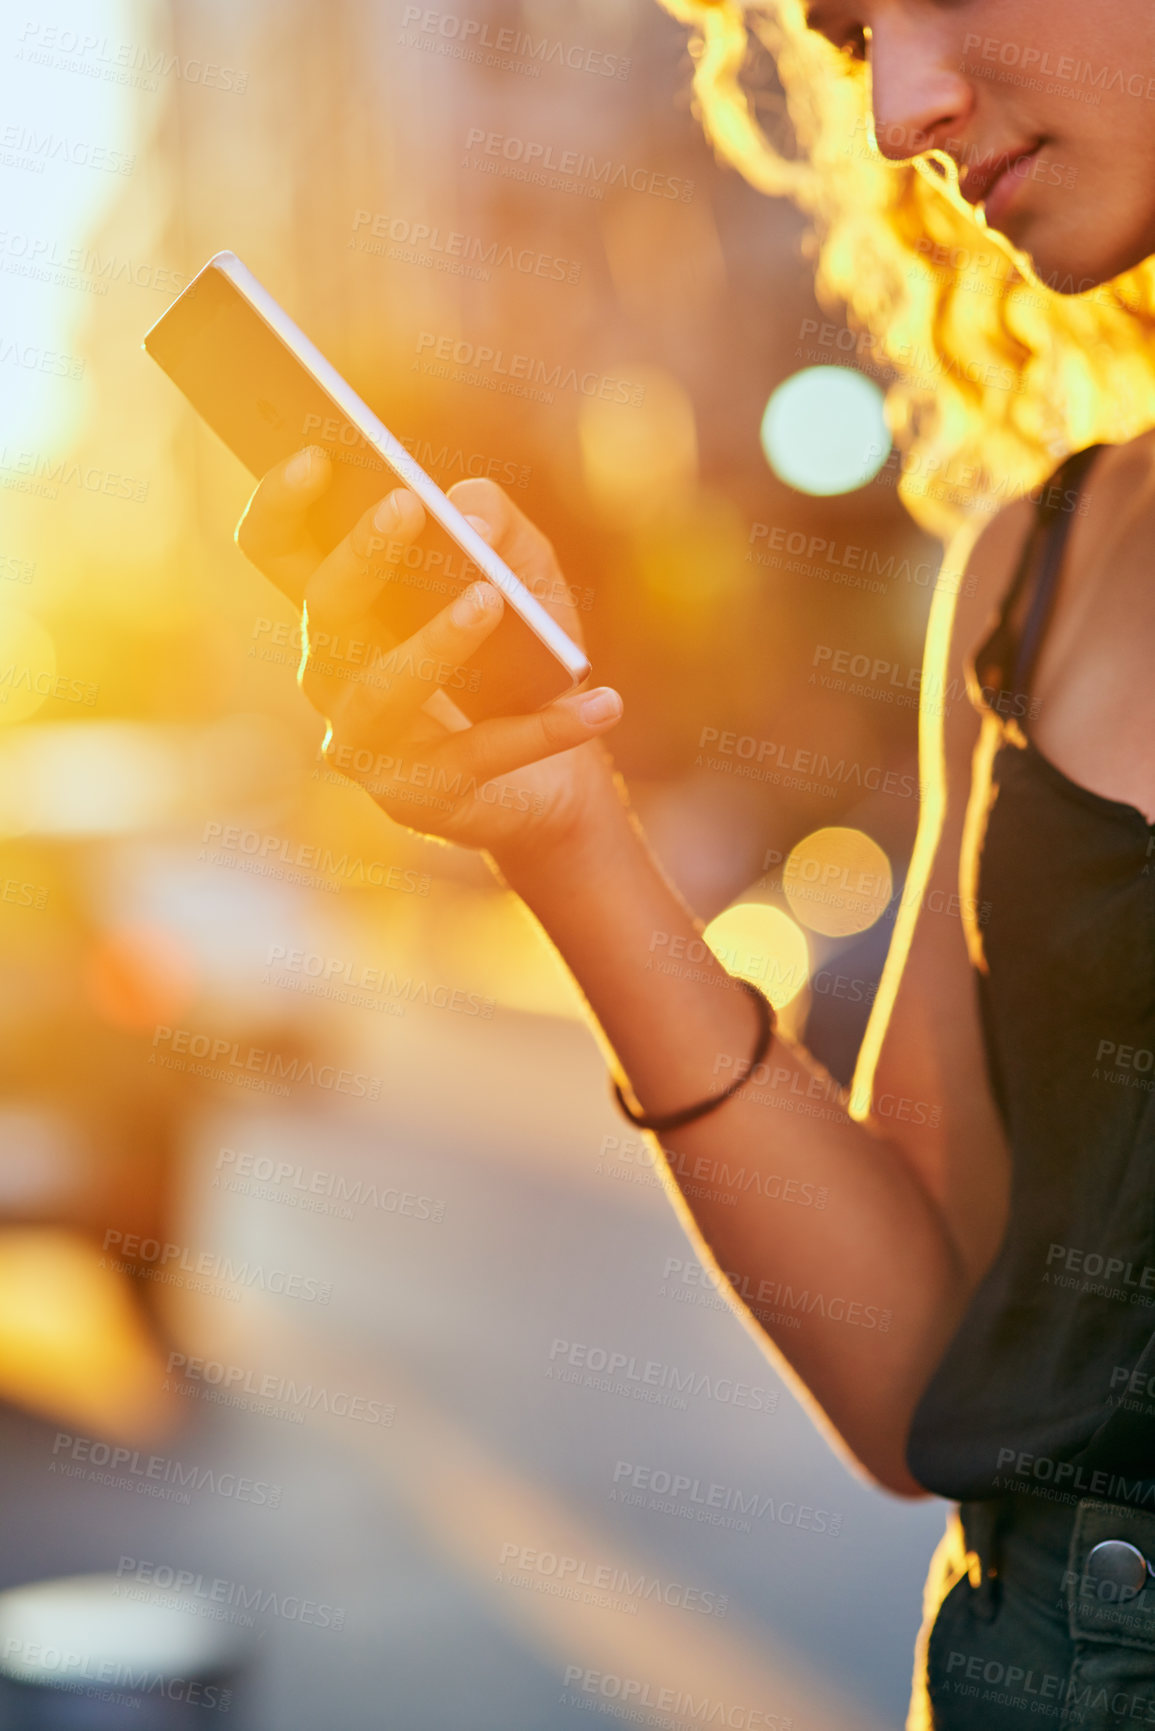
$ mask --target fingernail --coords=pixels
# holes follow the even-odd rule
[[[457,626],[468,626],[477,622],[499,602],[500,598],[493,586],[487,583],[478,583],[470,586],[454,603],[451,610],[451,618]]]
[[[383,533],[397,528],[400,521],[400,512],[396,496],[391,494],[376,507],[373,521],[375,529]]]
[[[310,479],[316,452],[311,447],[296,454],[287,465],[284,474],[285,481],[291,486],[303,485]]]
[[[493,533],[492,527],[489,522],[480,516],[472,515],[465,515],[465,521],[470,524],[481,537],[488,541]]]
[[[591,725],[603,724],[617,718],[622,712],[623,707],[621,699],[617,692],[610,688],[602,688],[586,696],[580,705],[579,714],[583,721]]]

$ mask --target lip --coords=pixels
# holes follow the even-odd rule
[[[998,220],[1007,210],[1022,183],[1027,177],[1015,172],[1019,165],[1032,159],[1041,148],[1042,139],[1030,145],[1012,149],[968,165],[964,175],[960,176],[960,191],[969,204],[983,206],[987,222],[996,227]]]

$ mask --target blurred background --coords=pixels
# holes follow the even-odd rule
[[[234,249],[441,483],[491,473],[549,534],[578,593],[595,673],[627,699],[614,749],[657,850],[731,967],[761,981],[835,1074],[847,1080],[875,988],[916,825],[915,670],[941,552],[897,505],[879,405],[886,378],[812,289],[802,219],[715,164],[690,111],[687,36],[652,0],[464,0],[458,12],[373,0],[20,0],[0,28],[0,1210],[0,1418],[5,1464],[0,1588],[91,1578],[0,1600],[1,1724],[177,1725],[225,1709],[245,1728],[563,1731],[591,1710],[673,1725],[712,1722],[868,1731],[902,1724],[927,1557],[943,1526],[942,1504],[901,1505],[865,1487],[830,1449],[769,1361],[704,1285],[640,1145],[609,1106],[604,1067],[567,978],[529,920],[473,856],[410,835],[318,763],[322,725],[296,692],[293,611],[236,551],[231,535],[252,483],[140,349],[142,335],[214,250]],[[428,364],[444,343],[534,357],[557,386],[514,396],[499,365]],[[662,1403],[636,1398],[637,1375],[581,1378],[614,1356],[693,1373],[703,1392]],[[781,111],[772,65],[752,60],[747,81],[767,122]],[[188,1685],[112,1698],[133,1665]],[[47,1686],[69,1674],[71,1717],[35,1717]],[[855,898],[814,892],[827,868],[877,887]],[[582,391],[587,376],[628,383],[626,404]],[[333,869],[293,874],[320,847]]]

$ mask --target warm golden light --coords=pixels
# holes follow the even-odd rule
[[[627,406],[592,396],[581,403],[578,431],[584,480],[595,509],[608,526],[630,527],[651,519],[680,502],[693,490],[697,476],[697,439],[693,407],[686,389],[664,369],[631,366],[630,377],[637,380],[642,400]]]
[[[1155,368],[1150,331],[1155,299],[1155,262],[1148,259],[1109,284],[1092,288],[1070,276],[1045,284],[1033,273],[1029,260],[981,222],[961,197],[955,167],[945,154],[892,164],[876,148],[865,67],[851,63],[817,32],[808,30],[802,0],[782,0],[750,9],[737,0],[661,0],[667,10],[691,28],[695,107],[719,155],[765,194],[791,197],[818,220],[818,298],[848,308],[847,327],[861,335],[854,361],[893,369],[898,378],[887,394],[888,422],[902,451],[900,494],[915,520],[945,540],[973,513],[983,517],[1042,482],[1063,454],[1097,442],[1122,443],[1147,430],[1155,417]],[[745,83],[751,36],[775,54],[795,139],[784,148],[763,126]]]
[[[752,981],[770,1000],[776,1009],[783,1009],[809,981],[809,951],[805,934],[785,911],[759,902],[738,902],[725,910],[707,925],[704,938],[719,960],[731,974]]]
[[[57,680],[56,650],[51,636],[36,618],[16,606],[0,607],[0,725],[22,722],[36,713],[53,696]]]
[[[173,1421],[170,1399],[162,1393],[165,1363],[133,1304],[124,1278],[108,1265],[97,1245],[77,1233],[62,1229],[12,1227],[0,1232],[0,1397],[104,1436],[143,1440],[164,1434]]]
[[[108,930],[98,939],[85,961],[85,984],[94,1007],[104,1019],[115,1026],[148,1034],[158,1024],[175,1020],[189,1004],[195,988],[195,970],[188,948],[171,932],[161,927],[139,924]]]
[[[868,929],[878,919],[890,901],[893,887],[889,861],[883,849],[861,830],[833,825],[813,832],[797,844],[788,857],[783,870],[783,891],[799,923],[825,936],[847,936]]]

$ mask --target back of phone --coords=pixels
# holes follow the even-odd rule
[[[320,445],[332,459],[332,483],[310,515],[310,529],[317,543],[327,552],[345,536],[363,513],[393,487],[408,482],[416,465],[402,450],[398,469],[364,435],[227,273],[213,261],[208,264],[147,334],[145,347],[255,479],[304,445]],[[463,669],[440,670],[444,690],[470,719],[535,710],[572,687],[582,673],[571,654],[568,669],[509,604],[500,626]],[[384,539],[375,558],[382,580],[381,614],[396,642],[404,641],[481,573],[479,567],[432,518],[416,544]]]

